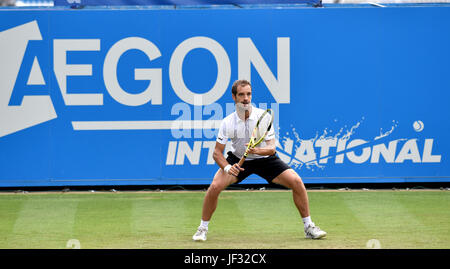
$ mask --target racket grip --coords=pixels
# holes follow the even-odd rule
[[[243,156],[238,163],[239,166],[241,167],[243,164],[246,158],[247,157]]]

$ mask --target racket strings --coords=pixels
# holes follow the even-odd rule
[[[267,134],[265,133],[269,130],[272,123],[272,115],[269,113],[265,113],[265,114],[259,121],[256,127],[255,128],[255,134],[254,132],[255,141],[257,141],[259,140]]]

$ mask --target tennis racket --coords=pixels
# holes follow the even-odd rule
[[[272,128],[273,118],[273,113],[271,109],[267,109],[260,117],[257,122],[255,127],[253,130],[252,135],[249,142],[245,152],[243,156],[240,160],[238,164],[241,167],[245,160],[247,158],[249,149],[253,148],[261,143],[265,138],[271,129]]]

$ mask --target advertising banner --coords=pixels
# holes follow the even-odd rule
[[[221,119],[235,111],[230,87],[235,79],[246,79],[252,82],[252,102],[255,107],[274,109],[277,155],[299,173],[305,183],[450,182],[450,165],[447,155],[450,148],[449,130],[450,110],[450,50],[450,7],[433,6],[377,8],[359,7],[337,8],[241,9],[187,9],[183,10],[149,9],[28,10],[0,9],[0,186],[146,185],[183,184],[209,184],[218,168],[212,156]],[[242,183],[266,183],[260,177],[253,175]]]

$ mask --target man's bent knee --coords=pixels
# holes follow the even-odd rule
[[[300,177],[294,170],[290,169],[288,169],[283,172],[273,180],[273,182],[282,185],[291,189],[305,188],[304,187],[303,182]]]
[[[222,170],[220,169],[216,174],[213,180],[208,189],[208,192],[212,192],[213,193],[218,194],[225,189],[230,185],[238,181],[237,180],[234,176],[232,176],[227,174]]]
[[[214,182],[209,186],[208,191],[209,193],[218,195],[222,191],[226,188],[225,187],[217,183],[214,183]]]

